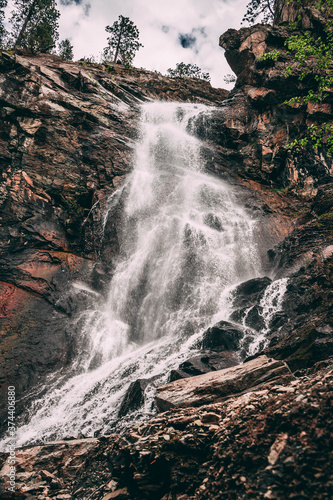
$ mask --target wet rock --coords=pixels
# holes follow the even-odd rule
[[[198,343],[198,347],[202,349],[210,349],[213,351],[236,351],[239,347],[239,343],[242,338],[244,333],[240,326],[226,321],[222,321],[207,330],[203,335],[202,340]]]
[[[227,352],[215,353],[210,351],[206,351],[183,362],[177,370],[171,370],[169,380],[171,382],[180,379],[194,376],[230,367],[239,364],[239,358],[236,353]]]
[[[145,389],[150,385],[152,385],[157,377],[153,377],[148,379],[139,379],[131,383],[122,401],[119,411],[118,416],[122,417],[126,415],[130,412],[134,411],[138,409],[143,405],[144,401],[144,397]]]
[[[172,408],[177,408],[193,406],[201,406],[216,401],[220,401],[230,396],[248,391],[255,387],[257,388],[279,380],[290,381],[293,377],[287,365],[283,362],[270,359],[265,356],[261,356],[257,358],[241,365],[223,370],[176,381],[159,387],[156,392],[155,402],[159,411],[165,411]]]
[[[237,287],[233,292],[233,307],[239,309],[244,308],[248,308],[252,306],[258,305],[263,295],[265,290],[272,282],[271,278],[265,277],[260,278],[255,278],[247,281],[237,286]]]
[[[296,244],[301,242],[298,237],[293,240],[288,238],[285,242],[285,248],[286,252],[284,262],[288,262],[288,269],[292,261],[297,270],[289,277],[280,315],[271,325],[270,342],[264,353],[277,359],[285,359],[293,371],[310,368],[316,363],[327,359],[332,355],[333,333],[332,301],[333,265],[332,256],[329,251],[325,254],[329,246],[312,254],[308,254],[305,261],[305,256],[299,255],[300,261],[306,264],[298,269]],[[304,228],[302,237],[312,241],[312,237],[318,236],[317,244],[325,244],[325,240],[330,239],[328,228],[330,227],[326,221],[316,232],[310,232],[310,228]]]
[[[262,307],[258,306],[252,306],[252,307],[239,310],[233,311],[230,317],[230,319],[238,322],[243,323],[248,327],[258,332],[263,329],[264,329],[265,325],[264,320],[262,316]]]
[[[271,278],[266,277],[261,278],[255,278],[241,284],[233,291],[233,307],[234,309],[230,317],[230,319],[243,324],[247,326],[248,328],[253,329],[258,332],[266,327],[262,313],[263,310],[260,304],[260,302],[264,295],[266,289],[272,282]]]
[[[219,217],[212,213],[208,213],[204,218],[204,223],[211,228],[217,230],[218,232],[222,232],[223,230],[223,226],[221,221]]]

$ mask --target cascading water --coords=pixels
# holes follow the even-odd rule
[[[260,350],[267,346],[268,342],[267,334],[270,333],[271,323],[277,313],[282,310],[284,296],[287,288],[288,278],[281,278],[273,282],[267,287],[259,304],[258,312],[263,321],[263,326],[259,332],[248,327],[247,322],[247,318],[254,306],[249,307],[245,313],[242,322],[243,327],[246,334],[243,339],[242,343],[245,348],[247,355],[253,355]]]
[[[228,296],[230,290],[237,284],[252,277],[262,275],[260,254],[256,244],[257,223],[237,203],[236,193],[229,184],[206,173],[201,155],[201,142],[189,133],[189,120],[201,113],[209,114],[209,108],[201,105],[164,103],[145,104],[142,109],[141,137],[137,144],[134,169],[123,189],[126,195],[120,256],[111,282],[107,300],[96,299],[94,307],[80,318],[84,325],[81,334],[82,351],[74,362],[71,375],[56,374],[49,378],[45,395],[34,402],[30,410],[29,422],[18,429],[17,446],[66,436],[91,435],[96,431],[107,432],[117,419],[120,403],[130,383],[140,378],[156,377],[159,382],[166,382],[168,373],[195,351],[193,346],[204,330],[217,320],[228,319],[230,311]],[[150,410],[151,397],[147,397],[145,408],[137,412],[137,418]]]

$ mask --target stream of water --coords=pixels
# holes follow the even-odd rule
[[[201,153],[201,142],[191,132],[190,121],[200,113],[205,113],[209,119],[210,109],[202,105],[165,103],[151,103],[142,106],[141,128],[134,159],[134,168],[122,190],[126,194],[122,225],[121,257],[118,261],[106,300],[97,297],[91,310],[84,312],[81,319],[80,341],[84,347],[74,363],[71,375],[60,373],[49,377],[46,393],[35,401],[30,409],[28,423],[19,427],[17,445],[82,435],[90,436],[97,432],[109,432],[117,416],[122,399],[130,383],[140,378],[156,377],[159,383],[166,382],[168,373],[195,352],[194,345],[204,330],[215,322],[228,318],[230,314],[229,293],[238,283],[263,274],[260,252],[256,242],[258,224],[239,203],[234,187],[206,172]],[[136,418],[142,418],[150,412],[153,395],[153,385],[147,388],[146,405],[136,413]],[[265,303],[277,310],[283,289],[275,286],[272,293],[278,296],[266,297]],[[267,309],[265,314],[269,315],[272,311]]]

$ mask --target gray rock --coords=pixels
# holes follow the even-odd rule
[[[270,359],[266,356],[261,356],[244,364],[218,371],[185,379],[178,380],[160,387],[157,390],[155,400],[156,405],[159,411],[166,411],[172,408],[191,407],[195,407],[218,402],[233,396],[257,389],[269,383],[277,383],[281,384],[294,378],[285,362]]]

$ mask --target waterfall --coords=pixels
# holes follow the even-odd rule
[[[263,273],[259,250],[256,243],[257,221],[252,219],[238,201],[236,189],[224,181],[207,173],[202,155],[202,142],[191,133],[191,120],[203,112],[209,121],[210,109],[202,105],[166,103],[143,104],[140,132],[135,154],[133,171],[122,188],[122,194],[125,198],[119,255],[106,299],[96,298],[91,310],[84,312],[81,318],[82,327],[79,339],[82,349],[74,363],[71,375],[60,372],[49,377],[44,394],[32,404],[28,423],[18,428],[17,445],[81,435],[90,436],[97,431],[108,433],[116,421],[122,399],[130,383],[140,378],[155,377],[159,383],[167,381],[167,374],[195,351],[194,345],[205,329],[217,320],[228,319],[230,313],[229,292],[236,284]],[[150,412],[153,393],[150,386],[147,391],[148,397],[144,408],[137,412],[137,419]]]

